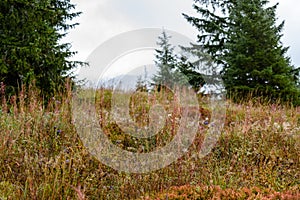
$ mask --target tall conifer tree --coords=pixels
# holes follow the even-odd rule
[[[41,0],[37,1],[27,0],[4,0],[0,2],[0,82],[4,82],[7,87],[7,92],[12,94],[16,92],[18,87],[22,84],[30,85],[34,79],[37,85],[41,90],[44,97],[49,98],[63,85],[66,77],[73,77],[70,73],[72,69],[85,63],[71,61],[71,57],[76,53],[70,50],[71,45],[68,43],[62,44],[61,40],[69,29],[73,28],[78,24],[74,23],[70,23],[72,19],[80,15],[80,12],[73,12],[75,5],[71,4],[69,0]]]
[[[155,63],[158,68],[158,71],[151,80],[157,85],[160,84],[164,84],[168,86],[173,87],[174,85],[179,86],[192,86],[197,92],[200,87],[205,83],[200,73],[193,71],[193,64],[189,62],[189,61],[185,56],[175,52],[175,46],[171,45],[169,39],[170,41],[171,36],[168,36],[166,32],[164,31],[158,38],[158,43],[159,47],[156,51],[155,59]]]
[[[218,0],[207,0],[203,1],[195,0],[194,8],[200,13],[200,17],[193,17],[184,15],[187,20],[199,30],[198,40],[199,44],[203,48],[205,52],[212,56],[215,63],[222,67],[223,78],[228,94],[237,97],[244,97],[251,94],[252,96],[262,97],[273,100],[278,100],[292,102],[298,104],[299,91],[298,84],[299,69],[293,67],[290,63],[290,59],[285,55],[288,49],[282,46],[281,39],[281,33],[284,22],[276,26],[276,10],[278,3],[274,6],[268,7],[269,0]]]
[[[175,47],[170,44],[169,41],[171,37],[172,36],[168,36],[166,32],[164,30],[161,35],[158,38],[157,46],[159,44],[159,48],[155,50],[156,52],[155,58],[155,63],[158,68],[158,72],[154,76],[152,80],[153,80],[155,84],[164,84],[168,85],[173,83],[174,81],[174,71],[176,70],[177,66],[177,59],[174,50]]]

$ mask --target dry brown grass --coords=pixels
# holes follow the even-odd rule
[[[300,115],[299,108],[295,108],[276,105],[233,104],[228,100],[225,126],[217,144],[210,154],[200,159],[196,154],[202,141],[205,128],[200,131],[194,143],[187,154],[166,168],[146,174],[128,174],[116,171],[102,164],[90,155],[81,142],[72,123],[70,104],[72,95],[70,91],[62,98],[55,98],[46,108],[40,98],[36,97],[37,90],[32,88],[28,91],[22,90],[19,96],[8,99],[1,98],[0,125],[0,199],[134,199],[148,196],[154,199],[164,199],[173,197],[193,199],[219,198],[228,199],[234,198],[247,199],[267,198],[280,199],[298,198],[300,187],[300,138],[299,131]],[[153,140],[136,142],[131,138],[122,138],[122,133],[118,132],[117,127],[105,120],[101,124],[111,136],[113,142],[120,140],[124,148],[133,147],[138,151],[140,146]],[[104,120],[105,112],[109,113],[109,92],[108,91],[98,109],[102,112]],[[170,139],[161,134],[159,139],[162,143],[153,143],[149,151],[157,144],[162,145]],[[138,119],[143,124],[148,120]],[[170,119],[170,127],[175,126]],[[172,130],[167,127],[164,131]]]

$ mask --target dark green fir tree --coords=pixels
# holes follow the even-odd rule
[[[167,35],[167,34],[164,30],[162,34],[158,39],[159,41],[156,43],[160,46],[156,51],[156,58],[155,63],[158,68],[158,72],[154,76],[152,79],[155,85],[162,84],[166,85],[170,87],[177,86],[192,86],[197,91],[203,83],[203,79],[200,74],[193,71],[193,65],[188,59],[185,55],[180,54],[179,52],[175,53],[175,46],[171,45],[169,41],[171,37]]]
[[[225,64],[223,72],[223,78],[228,92],[235,97],[251,95],[252,96],[266,98],[269,100],[278,100],[286,102],[297,102],[299,97],[299,90],[297,86],[299,70],[290,65],[290,58],[285,56],[288,48],[282,46],[281,39],[281,33],[284,23],[276,25],[276,9],[278,4],[271,7],[267,7],[268,1],[256,0],[237,1],[235,8],[231,12],[229,16],[232,22],[231,29],[226,46],[226,53],[224,57]]]
[[[73,28],[78,24],[69,22],[73,19],[81,14],[73,11],[75,7],[69,0],[41,0],[37,1],[25,0],[4,0],[0,2],[0,82],[3,82],[6,86],[8,94],[15,94],[22,84],[29,85],[34,81],[37,87],[40,88],[45,99],[50,97],[63,86],[67,77],[72,78],[71,70],[85,63],[72,61],[72,56],[77,53],[70,50],[71,45],[68,43],[62,43],[61,40],[66,34],[68,30]]]
[[[267,100],[286,102],[291,102],[298,105],[299,92],[298,83],[299,69],[291,65],[290,58],[285,55],[288,49],[282,46],[281,42],[283,23],[276,25],[276,10],[278,3],[274,6],[268,7],[269,0],[246,0],[242,1],[232,0],[209,0],[203,1],[195,0],[194,8],[201,16],[195,17],[184,15],[187,20],[199,30],[198,41],[200,47],[211,56],[213,60],[222,70],[223,79],[227,92],[230,97],[237,97],[236,100],[242,100],[247,96],[258,97]]]
[[[172,36],[168,36],[166,32],[164,30],[161,35],[158,38],[157,46],[158,44],[159,48],[154,51],[156,51],[155,60],[155,65],[157,66],[158,70],[157,72],[152,79],[153,83],[157,85],[161,84],[165,85],[169,85],[173,84],[175,79],[175,75],[174,72],[176,71],[177,67],[177,58],[174,52],[175,47],[170,44],[169,41],[171,37]]]

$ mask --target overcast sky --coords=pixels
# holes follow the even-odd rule
[[[72,43],[72,50],[79,51],[75,58],[84,62],[87,58],[100,44],[114,36],[124,32],[142,28],[163,28],[175,31],[182,34],[186,35],[194,41],[196,38],[197,31],[182,17],[181,12],[195,16],[196,14],[192,8],[193,0],[71,0],[71,2],[77,5],[76,10],[84,12],[81,16],[77,17],[75,21],[81,23],[76,28],[70,31],[64,41]],[[277,15],[280,21],[285,20],[285,26],[283,32],[284,35],[282,39],[284,46],[290,46],[288,53],[292,60],[292,64],[300,67],[300,23],[300,11],[299,13],[300,4],[300,0],[281,0],[277,11]],[[269,0],[272,5],[280,0]]]

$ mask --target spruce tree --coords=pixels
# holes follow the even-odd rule
[[[154,76],[152,79],[154,83],[158,85],[160,84],[169,85],[174,83],[175,77],[174,73],[177,67],[177,60],[176,56],[174,52],[175,47],[170,44],[169,41],[171,37],[170,35],[169,37],[165,31],[163,31],[161,36],[158,37],[158,40],[157,45],[159,45],[159,49],[156,49],[155,61],[155,65],[158,67],[158,72]]]
[[[178,68],[179,72],[183,75],[181,76],[186,78],[184,79],[187,80],[188,84],[191,85],[196,93],[199,92],[200,88],[205,84],[205,81],[203,77],[206,76],[202,73],[199,73],[202,71],[197,70],[197,67],[195,66],[199,66],[195,63],[191,63],[187,57],[183,55],[181,55],[181,56],[178,63]]]
[[[229,17],[232,21],[231,29],[226,46],[227,51],[224,57],[225,64],[223,72],[224,74],[223,78],[228,92],[239,96],[244,96],[249,94],[255,97],[257,96],[271,100],[291,101],[297,102],[299,95],[299,90],[296,85],[297,79],[298,69],[294,69],[290,64],[290,59],[284,55],[288,49],[283,47],[280,40],[282,35],[280,34],[284,24],[283,22],[277,26],[275,12],[278,4],[271,7],[266,7],[267,1],[255,0],[243,0],[236,3],[235,8],[231,12]]]
[[[267,8],[268,0],[246,0],[242,1],[232,0],[209,0],[203,1],[195,0],[194,8],[200,13],[200,17],[184,16],[189,22],[199,30],[198,41],[203,50],[211,56],[214,62],[222,68],[222,72],[224,83],[229,95],[242,98],[248,95],[265,98],[269,100],[277,100],[298,103],[299,91],[297,87],[298,81],[299,69],[294,68],[290,63],[290,58],[285,56],[288,48],[283,47],[281,42],[283,23],[276,25],[276,14],[275,12],[278,4]]]
[[[79,62],[71,61],[72,56],[76,53],[70,50],[71,45],[68,43],[64,44],[60,42],[68,30],[75,27],[78,23],[70,23],[72,19],[80,15],[80,12],[71,12],[76,7],[67,0],[42,0],[38,1],[24,0],[4,0],[0,2],[0,82],[3,82],[7,87],[8,94],[14,94],[22,84],[29,85],[35,80],[35,84],[41,89],[43,95],[46,99],[51,97],[64,84],[66,77],[73,77],[70,70],[85,63]]]
[[[155,50],[156,52],[155,59],[156,57],[155,63],[158,68],[158,71],[151,80],[155,83],[154,84],[158,85],[162,84],[170,87],[177,86],[191,86],[197,91],[204,82],[204,81],[200,73],[193,72],[193,64],[188,60],[186,56],[179,53],[174,53],[175,46],[171,45],[169,41],[171,37],[167,35],[165,31],[163,31],[162,35],[158,37],[158,42],[159,48]]]
[[[230,29],[230,21],[228,15],[234,4],[235,0],[194,0],[193,8],[199,13],[200,17],[196,16],[190,16],[183,14],[184,18],[193,26],[200,32],[197,36],[197,40],[198,44],[193,44],[193,48],[189,48],[188,51],[192,51],[196,52],[200,50],[199,60],[202,60],[203,56],[203,52],[207,53],[213,60],[215,64],[224,64],[223,56],[225,51],[225,44],[227,40]],[[196,54],[192,52],[192,54]]]
[[[138,91],[143,92],[147,92],[148,90],[148,82],[147,78],[148,74],[146,66],[144,66],[144,74],[143,76],[141,75],[137,77],[137,80],[135,86],[135,90]]]

